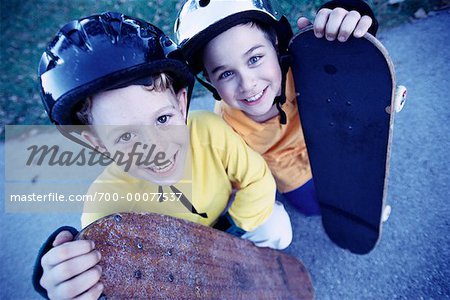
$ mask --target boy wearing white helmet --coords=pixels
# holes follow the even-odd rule
[[[203,72],[205,81],[198,77],[199,81],[209,89],[217,100],[224,100],[216,103],[216,112],[245,140],[248,145],[264,157],[274,175],[278,189],[298,210],[306,215],[319,215],[320,211],[316,197],[307,153],[298,112],[295,89],[286,54],[289,41],[293,35],[287,19],[274,9],[270,0],[213,0],[209,1],[195,0],[188,0],[181,9],[175,24],[175,33],[182,51],[195,75]],[[377,29],[377,23],[369,6],[360,0],[329,1],[318,13],[314,22],[314,31],[318,38],[325,36],[329,40],[337,39],[344,43],[350,36],[361,37],[369,30],[374,35]],[[300,18],[297,23],[300,29],[309,24],[307,18]]]
[[[177,58],[176,47],[162,31],[147,22],[117,13],[106,13],[88,17],[69,23],[61,29],[43,54],[39,70],[42,100],[50,118],[66,136],[73,135],[63,125],[93,125],[90,130],[81,131],[81,135],[97,149],[115,159],[90,187],[88,194],[106,194],[117,200],[85,203],[82,218],[83,227],[99,218],[115,212],[138,211],[159,212],[217,228],[252,241],[257,245],[281,249],[290,245],[292,234],[290,221],[284,207],[275,203],[275,182],[263,158],[253,150],[216,115],[206,112],[191,113],[186,125],[187,110],[194,79],[184,62]],[[33,276],[34,288],[44,296],[51,298],[98,298],[103,288],[99,280],[102,269],[98,265],[100,255],[92,242],[84,240],[72,241],[77,229],[63,226],[53,233],[40,251]],[[114,153],[134,154],[135,146],[152,145],[169,159],[133,163],[128,170],[120,166]],[[142,201],[145,195],[163,195],[163,200]],[[233,203],[229,204],[234,188],[236,192]]]

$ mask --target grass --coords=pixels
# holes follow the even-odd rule
[[[180,1],[168,0],[152,0],[148,1],[134,0],[102,0],[98,1],[90,0],[67,1],[59,0],[18,0],[14,1],[0,1],[1,24],[0,22],[0,118],[3,124],[50,124],[42,106],[38,90],[38,83],[37,70],[40,58],[48,42],[56,33],[60,27],[69,21],[92,14],[107,11],[117,11],[151,21],[166,32],[172,34],[173,22],[181,5]],[[408,0],[395,6],[387,4],[387,0],[379,1],[372,0],[371,5],[382,27],[393,26],[405,21],[420,7],[428,11],[440,6],[448,4],[448,0],[432,0],[428,1]],[[278,3],[293,25],[300,14],[311,18],[323,1],[305,1],[283,0]],[[206,92],[201,88],[196,88],[194,95],[200,95]],[[3,125],[0,129],[1,139],[5,138]]]

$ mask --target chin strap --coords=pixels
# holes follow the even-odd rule
[[[56,124],[55,126],[62,135],[72,141],[80,145],[90,149],[97,152],[102,153],[95,148],[91,145],[80,139],[71,134],[71,132],[73,131],[64,129],[65,128],[66,128],[72,125],[62,125]]]
[[[284,125],[287,123],[287,118],[286,113],[282,110],[282,106],[286,101],[286,85],[287,75],[291,61],[291,56],[287,54],[280,56],[279,61],[280,66],[282,75],[281,84],[281,94],[274,99],[274,103],[276,106],[279,112],[280,116],[280,123]]]
[[[185,124],[187,124],[188,115],[190,104],[192,99],[193,89],[194,91],[195,80],[193,76],[192,77],[192,81],[188,83],[187,87],[186,85],[187,91],[187,98],[186,115]]]
[[[280,123],[284,125],[287,123],[287,118],[286,113],[282,110],[282,106],[286,101],[286,87],[287,75],[289,68],[291,64],[291,57],[288,52],[288,46],[293,34],[290,24],[286,17],[282,16],[278,22],[277,30],[278,42],[278,51],[279,51],[278,55],[279,63],[282,75],[281,86],[281,92],[280,96],[275,97],[274,102],[279,112],[280,118]]]
[[[202,218],[206,218],[208,217],[207,213],[199,213],[193,205],[185,195],[175,187],[172,185],[169,186],[172,192],[176,194],[181,194],[180,198],[179,199],[182,204],[189,210],[194,214],[196,214],[202,217]],[[161,196],[163,193],[163,188],[160,184],[160,186],[158,186],[158,192]],[[163,197],[159,197],[159,202],[163,202],[164,201]]]
[[[287,122],[287,118],[286,114],[282,109],[282,105],[285,101],[285,99],[281,100],[281,96],[277,96],[274,101],[274,103],[276,106],[279,112],[280,120],[280,124],[285,125]]]
[[[87,148],[92,150],[105,157],[111,159],[111,161],[114,161],[113,158],[102,152],[97,149],[99,148],[95,147],[95,148],[81,139],[71,134],[73,132],[78,132],[75,130],[69,130],[63,129],[73,125],[61,125],[57,124],[54,126],[56,126],[58,130],[63,136],[76,143]],[[76,126],[82,126],[80,125],[74,125],[76,130]]]
[[[215,100],[220,101],[221,99],[221,98],[216,89],[208,82],[204,80],[197,75],[196,74],[196,79],[207,89],[212,93]]]

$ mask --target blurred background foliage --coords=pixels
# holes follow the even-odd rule
[[[155,24],[173,36],[173,23],[183,1],[169,0],[79,0],[75,1],[55,0],[1,0],[0,5],[1,20],[0,27],[0,118],[3,124],[48,124],[49,122],[42,107],[38,90],[37,68],[41,56],[47,44],[62,25],[74,19],[105,11],[117,11],[147,20]],[[430,0],[426,1],[412,0],[371,0],[369,2],[379,21],[381,31],[405,21],[414,21],[414,17],[425,17],[431,11],[448,7],[449,0]],[[294,26],[299,16],[306,16],[312,19],[318,7],[327,1],[282,0],[277,3]],[[198,96],[206,93],[198,84],[193,95]],[[4,126],[0,127],[1,140],[4,135]],[[422,11],[418,16],[417,11]]]

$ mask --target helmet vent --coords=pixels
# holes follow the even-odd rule
[[[180,20],[178,17],[176,20],[174,31],[177,32],[179,28]]]
[[[73,29],[67,33],[67,38],[71,40],[73,44],[74,44],[80,47],[84,44],[84,40],[80,33],[77,29]]]
[[[46,58],[48,59],[48,63],[47,70],[51,70],[52,69],[57,65],[58,61],[59,58],[54,56],[50,51],[45,52],[50,59]]]
[[[62,38],[67,43],[75,45],[79,48],[85,50],[89,49],[88,43],[88,39],[83,29],[82,24],[76,21],[73,21],[73,22],[66,24],[60,31],[62,35],[63,36],[59,37],[52,42],[52,46],[54,46],[59,42],[59,38]],[[64,36],[65,38],[62,37]]]
[[[113,43],[114,43],[118,42],[121,31],[123,15],[116,13],[104,13],[104,14],[100,16],[100,20],[104,28],[106,34],[111,38],[112,42]]]
[[[88,96],[104,90],[117,88],[128,84],[139,78],[145,78],[153,73],[166,72],[174,76],[174,86],[177,91],[182,87],[188,87],[188,96],[190,97],[194,83],[194,78],[190,73],[185,62],[178,53],[176,44],[157,27],[142,20],[122,15],[118,13],[111,12],[90,16],[70,22],[63,26],[47,47],[41,58],[38,70],[41,96],[45,109],[49,113],[51,121],[57,124],[80,124],[74,112],[79,104]],[[163,59],[170,55],[170,60]]]
[[[206,7],[210,2],[210,0],[200,0],[199,3],[200,7]]]
[[[137,29],[138,27],[140,37],[145,38],[151,38],[156,37],[154,36],[158,34],[152,26],[147,26],[140,24],[138,24]]]

